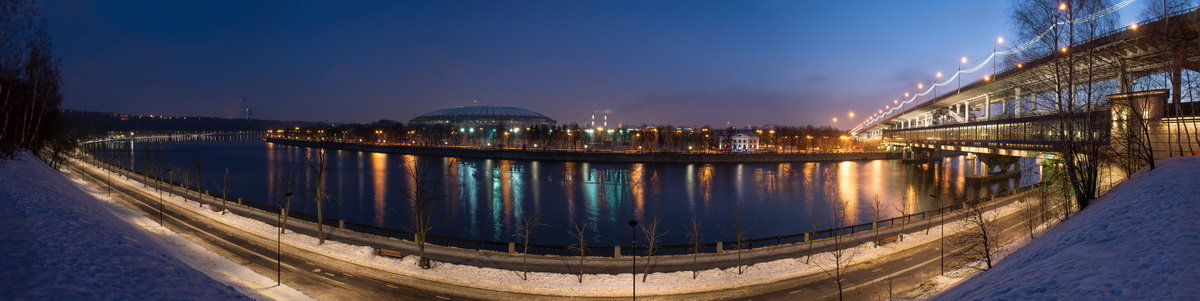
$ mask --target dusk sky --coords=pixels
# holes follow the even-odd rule
[[[43,1],[57,53],[63,60],[64,108],[127,113],[235,117],[241,95],[246,94],[259,119],[362,122],[383,118],[404,121],[431,110],[471,104],[477,96],[486,105],[523,107],[546,114],[562,123],[583,122],[593,110],[609,110],[611,121],[634,125],[645,123],[699,125],[829,124],[831,116],[844,119],[836,125],[848,129],[871,111],[915,88],[916,82],[929,82],[936,71],[953,72],[960,56],[976,59],[988,54],[996,37],[1009,35],[1009,1],[567,1],[94,1]],[[1120,11],[1125,21],[1141,12],[1141,2]],[[844,120],[850,110],[862,113],[853,121]]]

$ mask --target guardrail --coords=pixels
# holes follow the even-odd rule
[[[921,221],[965,207],[966,203],[958,203],[947,206],[907,215],[866,223],[808,232],[755,238],[740,241],[746,250],[792,244],[855,234],[882,228]],[[223,199],[230,204],[256,209],[272,215],[277,214],[282,209],[278,206],[244,199],[225,196],[197,187],[133,170],[91,155],[85,155],[77,158],[95,166],[117,173],[139,177],[147,181],[157,181],[194,192],[200,193],[217,200]],[[503,242],[433,235],[427,235],[426,241],[430,244],[483,251],[510,252],[510,245],[517,242]],[[406,240],[411,240],[414,234],[409,231],[380,227],[339,219],[325,218],[321,223],[328,227],[391,238]],[[568,246],[536,244],[531,244],[529,254],[564,256],[577,256],[579,251]],[[629,246],[610,246],[589,246],[586,256],[614,257],[618,248],[621,256],[631,256],[636,251]],[[714,253],[736,251],[740,245],[738,240],[727,240],[705,243],[700,246],[699,253]],[[684,255],[693,253],[691,244],[663,245],[654,251],[658,255]],[[1002,192],[1000,194],[972,201],[970,203],[986,203],[997,197],[1002,197],[1030,190],[1043,184],[1039,183],[1033,185]],[[309,213],[290,211],[289,218],[317,224],[317,217]],[[210,207],[219,205],[210,203]]]

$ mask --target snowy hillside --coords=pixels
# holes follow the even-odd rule
[[[1015,252],[990,271],[984,272],[937,296],[937,300],[1122,300],[1200,300],[1200,202],[1200,157],[1163,159],[1156,170],[1141,173],[1094,202],[1092,206]]]
[[[76,300],[83,299],[116,299],[139,300],[184,299],[206,300],[245,299],[237,290],[218,282],[172,257],[164,248],[147,234],[117,217],[102,203],[83,192],[60,174],[29,155],[23,153],[17,161],[0,161],[0,233],[0,299]]]

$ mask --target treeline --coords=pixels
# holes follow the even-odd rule
[[[666,125],[611,128],[588,128],[574,124],[554,125],[512,126],[503,124],[468,127],[458,127],[446,125],[406,125],[400,122],[385,119],[369,123],[335,124],[325,124],[303,127],[281,127],[269,133],[278,137],[336,141],[379,143],[396,143],[433,146],[454,145],[459,146],[504,147],[528,149],[608,149],[654,151],[685,151],[718,150],[718,136],[734,133],[748,133],[757,135],[763,150],[817,150],[860,147],[857,142],[846,139],[847,132],[829,127],[806,126],[800,127],[774,125],[770,126],[746,128],[733,128],[693,127]]]
[[[53,164],[63,151],[71,147],[81,136],[78,130],[59,117],[59,106],[62,100],[60,92],[60,60],[54,56],[51,41],[39,9],[32,1],[14,0],[0,1],[0,117],[0,158],[12,158],[19,149],[32,150]]]
[[[62,114],[87,129],[90,134],[100,134],[117,131],[150,132],[195,131],[264,131],[270,129],[284,128],[300,126],[312,126],[315,122],[265,120],[253,119],[237,119],[209,117],[174,116],[152,115],[136,115],[72,110],[64,110]]]

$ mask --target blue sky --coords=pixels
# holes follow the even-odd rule
[[[1008,1],[573,1],[109,1],[99,2],[43,1],[58,56],[63,57],[65,107],[112,112],[235,117],[239,96],[246,93],[259,118],[294,120],[369,121],[384,118],[404,121],[434,109],[470,104],[477,97],[489,105],[525,107],[564,122],[582,122],[593,110],[610,111],[610,120],[628,124],[663,123],[695,125],[829,124],[832,116],[842,117],[838,126],[849,129],[855,122],[845,120],[847,111],[873,111],[922,81],[929,82],[936,71],[953,72],[959,57],[979,58],[990,52],[994,38],[1008,34]],[[1140,3],[1121,11],[1125,17],[1140,14]]]

